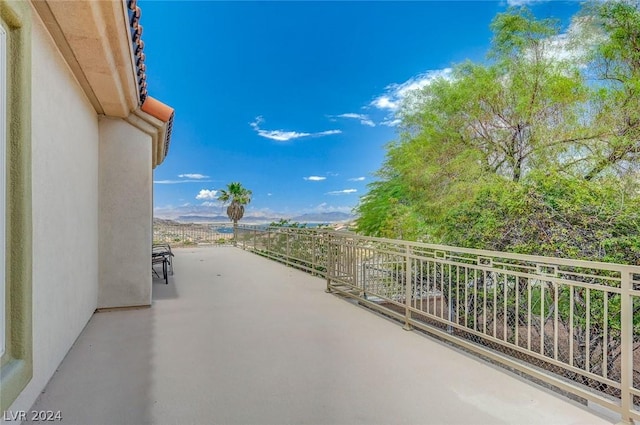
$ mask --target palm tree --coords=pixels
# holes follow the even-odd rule
[[[244,214],[244,205],[250,204],[252,193],[252,191],[243,187],[241,183],[237,182],[232,182],[227,185],[227,189],[221,189],[218,198],[224,204],[230,202],[230,204],[227,208],[227,215],[234,224],[234,244],[237,240],[237,224]]]

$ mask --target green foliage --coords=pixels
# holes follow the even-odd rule
[[[585,22],[583,32],[596,41],[587,45],[590,54],[586,68],[591,79],[590,86],[591,93],[587,108],[591,131],[593,137],[587,147],[590,153],[583,161],[584,175],[585,179],[594,179],[604,175],[614,174],[618,176],[635,172],[640,152],[640,42],[640,4],[636,1],[610,1],[606,2],[596,2],[587,6],[580,17]]]
[[[366,200],[360,203],[356,210],[360,217],[356,224],[356,230],[361,233],[391,238],[403,238],[409,240],[416,240],[423,232],[424,225],[419,215],[414,213],[407,205],[409,197],[404,193],[404,188],[393,181],[374,182],[369,185],[370,190]]]
[[[234,227],[244,214],[244,206],[250,203],[252,194],[252,191],[243,187],[241,183],[237,182],[232,182],[227,185],[227,189],[221,189],[217,199],[225,204],[231,202],[227,209],[227,214],[230,220],[234,222]]]
[[[359,216],[356,229],[363,234],[497,250],[635,264],[640,263],[640,233],[638,175],[640,146],[640,12],[637,3],[616,1],[588,4],[575,21],[583,32],[571,40],[574,54],[558,55],[554,48],[560,30],[556,20],[538,20],[525,8],[514,8],[495,17],[491,27],[494,32],[489,64],[464,63],[455,67],[451,78],[440,78],[411,95],[401,110],[402,130],[398,141],[388,145],[385,164],[356,209]]]
[[[397,142],[388,145],[385,163],[358,206],[357,231],[368,235],[415,240],[473,248],[638,265],[640,257],[640,3],[626,0],[589,3],[574,20],[574,31],[567,34],[567,54],[557,55],[559,27],[554,20],[537,20],[526,8],[514,8],[496,17],[491,25],[494,35],[489,64],[464,63],[455,67],[451,79],[439,78],[408,98],[400,113],[402,131]],[[620,351],[620,294],[541,281],[524,291],[526,284],[513,276],[499,282],[489,273],[473,282],[483,289],[504,285],[490,297],[482,291],[472,294],[445,291],[461,320],[472,329],[480,325],[481,312],[499,312],[510,320],[531,320],[538,339],[548,338],[544,328],[556,315],[560,324],[574,336],[573,365],[597,374],[604,363],[612,374]],[[634,333],[640,332],[640,305],[634,305]],[[449,286],[452,277],[442,268],[442,285]],[[602,343],[608,347],[608,359],[602,360]],[[530,304],[533,320],[522,307]]]
[[[252,191],[243,187],[241,183],[237,182],[233,182],[228,184],[226,189],[221,189],[218,196],[218,200],[224,203],[231,202],[236,202],[242,205],[246,205],[250,203],[252,194]]]
[[[523,181],[518,183],[498,181],[484,187],[475,198],[459,204],[449,210],[439,229],[440,241],[453,245],[532,254],[613,262],[628,262],[634,264],[640,263],[640,200],[637,196],[626,199],[615,179],[592,181],[572,178],[562,174],[534,172]]]
[[[516,7],[511,9],[506,13],[498,14],[491,24],[491,28],[494,33],[493,48],[493,54],[497,57],[506,57],[513,58],[519,56],[523,50],[535,45],[543,44],[549,37],[558,34],[558,20],[548,19],[540,21],[535,19],[534,15],[526,8],[522,7],[518,8]]]
[[[291,219],[281,219],[277,222],[271,222],[269,226],[269,227],[284,228],[307,228],[307,223],[292,222]]]

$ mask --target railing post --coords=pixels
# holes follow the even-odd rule
[[[316,247],[316,239],[319,233],[317,231],[313,231],[315,232],[310,233],[311,243],[311,265],[312,273],[313,275],[317,275],[316,259],[317,258]]]
[[[633,385],[633,300],[631,292],[632,286],[631,271],[624,269],[621,278],[621,420],[620,424],[634,424],[631,415],[631,411],[633,404],[633,394],[630,392]]]
[[[352,239],[351,242],[352,243],[351,248],[352,253],[351,255],[352,265],[351,265],[353,281],[352,283],[354,287],[358,287],[358,269],[357,265],[358,263],[357,258],[358,256],[357,243],[355,239]]]
[[[365,265],[364,260],[361,265],[361,270],[360,274],[362,283],[361,299],[362,298],[367,301],[366,284],[366,278]]]
[[[290,233],[289,231],[285,231],[286,239],[286,258],[288,262],[290,259]]]
[[[326,239],[325,244],[327,251],[326,272],[326,288],[325,292],[330,293],[332,292],[331,287],[331,272],[334,266],[334,260],[333,249],[331,245],[331,236],[328,232],[323,235]]]
[[[405,255],[405,320],[405,324],[402,329],[409,331],[412,330],[412,326],[410,325],[411,313],[410,309],[411,305],[412,294],[411,275],[411,248],[409,244],[406,244]]]

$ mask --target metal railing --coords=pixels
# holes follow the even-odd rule
[[[325,276],[327,262],[326,231],[302,228],[272,227],[239,225],[237,245],[243,249],[250,250],[264,256],[298,268],[317,275]]]
[[[173,246],[180,246],[199,245],[203,244],[210,245],[229,245],[233,244],[233,223],[182,223],[176,224],[158,223],[154,223],[153,228],[153,239],[154,243],[167,243]]]
[[[469,249],[358,236],[354,234],[324,230],[281,228],[263,228],[240,226],[238,233],[238,246],[242,248],[326,278],[327,290],[357,299],[360,303],[403,321],[406,329],[416,327],[566,391],[620,413],[624,422],[640,419],[640,267]]]

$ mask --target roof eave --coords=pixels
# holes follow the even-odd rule
[[[148,95],[143,105],[126,120],[148,134],[152,136],[152,162],[153,168],[162,163],[168,154],[170,143],[175,112],[174,109]]]
[[[173,125],[174,109],[147,95],[145,58],[140,21],[141,12],[135,0],[105,1],[79,1],[31,0],[32,4],[95,110],[100,115],[122,118],[151,136],[153,145],[153,168],[163,162],[168,152]]]
[[[86,94],[97,113],[109,116],[125,118],[140,105],[140,90],[137,78],[138,69],[135,62],[127,7],[123,1],[108,1],[104,2],[82,1],[72,2],[45,0],[32,1],[32,5],[44,23],[74,75]]]

